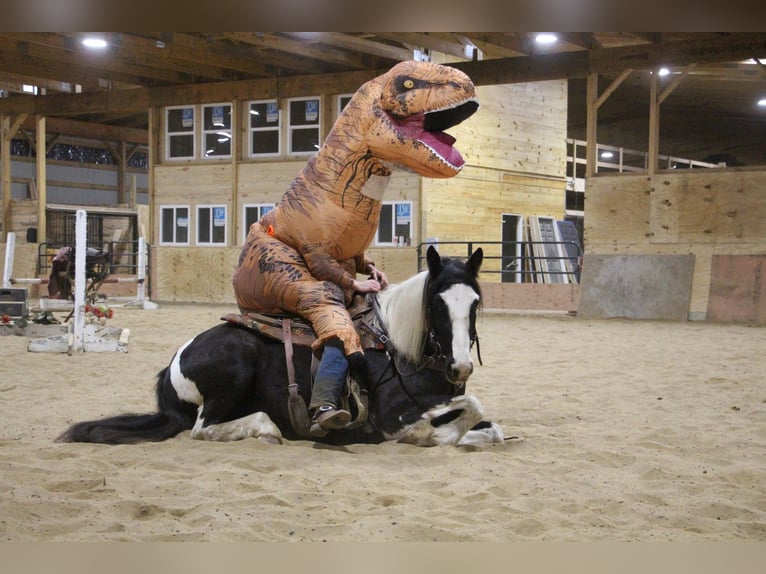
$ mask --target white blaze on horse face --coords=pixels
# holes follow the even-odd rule
[[[170,367],[171,384],[181,400],[198,405],[203,404],[203,398],[194,382],[184,376],[181,371],[180,365],[181,355],[187,346],[192,343],[193,339],[180,347],[174,356],[171,362]]]
[[[452,355],[454,363],[449,367],[459,373],[460,382],[464,382],[472,372],[473,365],[470,353],[471,344],[470,335],[470,313],[474,302],[478,300],[479,296],[470,286],[456,283],[440,294],[449,311],[452,327]]]

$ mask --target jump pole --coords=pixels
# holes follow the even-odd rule
[[[15,232],[7,232],[5,259],[3,273],[2,288],[11,288],[11,279],[13,267],[13,260],[15,248]]]
[[[85,266],[87,250],[87,214],[85,210],[76,210],[76,217],[75,240],[75,265],[73,323],[73,339],[71,347],[74,351],[84,351],[83,340],[85,309],[85,299],[86,281]]]

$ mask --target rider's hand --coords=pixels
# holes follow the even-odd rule
[[[374,266],[370,264],[370,278],[375,280],[379,282],[381,289],[385,289],[389,284],[387,277],[385,273],[379,270]]]
[[[376,292],[380,291],[381,287],[381,283],[375,279],[366,279],[368,280],[360,281],[354,280],[353,287],[355,291],[361,293]]]

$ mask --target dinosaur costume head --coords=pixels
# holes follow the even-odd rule
[[[383,163],[391,163],[407,168],[425,177],[440,178],[452,177],[460,171],[465,163],[460,153],[453,146],[455,138],[444,132],[472,115],[479,107],[473,83],[467,75],[456,68],[427,62],[406,61],[396,65],[384,74],[364,84],[357,92],[336,123],[335,135],[347,133],[342,126],[350,119],[367,123],[362,131],[367,151]]]

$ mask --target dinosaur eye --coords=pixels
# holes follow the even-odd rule
[[[415,85],[413,80],[411,79],[406,79],[408,80],[404,80],[403,85],[404,88],[408,89],[412,89],[414,86]]]

